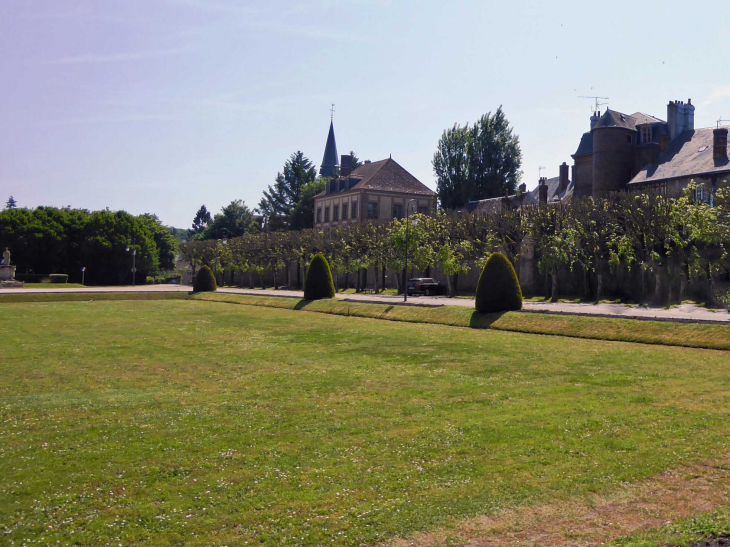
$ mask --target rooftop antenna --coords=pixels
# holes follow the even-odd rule
[[[333,102],[331,105],[331,121],[333,121],[333,117],[335,109],[334,110],[335,105]]]
[[[539,166],[539,179],[542,178],[541,175],[542,170],[547,168],[543,166]]]
[[[725,122],[730,122],[730,119],[723,119],[722,116],[717,120],[717,128],[719,128],[722,123]]]
[[[599,100],[603,100],[608,101],[609,99],[608,97],[592,96],[577,96],[580,98],[587,98],[594,99],[595,101],[595,107],[594,112],[596,112],[600,110],[600,106],[606,105],[609,103],[607,102],[599,102]]]

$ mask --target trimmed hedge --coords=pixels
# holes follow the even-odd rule
[[[198,271],[195,277],[193,285],[193,292],[212,292],[217,290],[217,285],[215,277],[211,269],[207,265],[203,265]]]
[[[66,274],[50,274],[50,283],[67,283],[68,281],[68,277],[70,277]]]
[[[483,269],[478,282],[475,301],[476,311],[487,313],[520,310],[522,306],[522,293],[518,278],[514,268],[510,261],[502,253],[493,253],[488,259]]]
[[[304,300],[315,300],[327,298],[333,298],[335,295],[335,289],[329,265],[325,257],[321,254],[315,255],[310,264],[305,281],[304,296]]]

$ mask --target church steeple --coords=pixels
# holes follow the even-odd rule
[[[333,125],[333,121],[331,121],[328,137],[320,170],[320,175],[326,178],[333,177],[337,175],[339,167],[339,157],[337,151]]]

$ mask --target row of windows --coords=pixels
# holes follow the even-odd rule
[[[357,201],[352,201],[350,209],[349,206],[351,204],[346,203],[342,204],[342,220],[348,220],[348,208],[351,215],[349,218],[353,219],[357,219]],[[340,221],[340,206],[335,204],[332,208],[332,221]],[[324,207],[324,223],[330,222],[330,207]],[[322,223],[322,207],[317,208],[316,217],[316,223]]]
[[[367,207],[367,219],[379,219],[379,206],[378,202],[368,202]],[[401,204],[393,204],[392,213],[393,218],[400,219],[404,217],[404,206]],[[340,221],[340,207],[337,205],[332,205],[332,222]],[[357,201],[353,201],[351,209],[351,219],[357,219]],[[342,204],[342,220],[348,219],[348,203]],[[330,222],[330,207],[324,207],[324,223]],[[422,206],[417,209],[418,214],[429,215],[429,206]],[[316,223],[322,223],[322,208],[318,207],[316,214]]]

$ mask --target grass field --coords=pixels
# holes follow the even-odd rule
[[[103,301],[8,303],[0,306],[0,535],[6,544],[151,545],[367,545],[507,508],[578,497],[614,489],[684,463],[701,461],[728,450],[729,361],[727,352],[621,343],[369,319],[177,298],[157,301]]]

